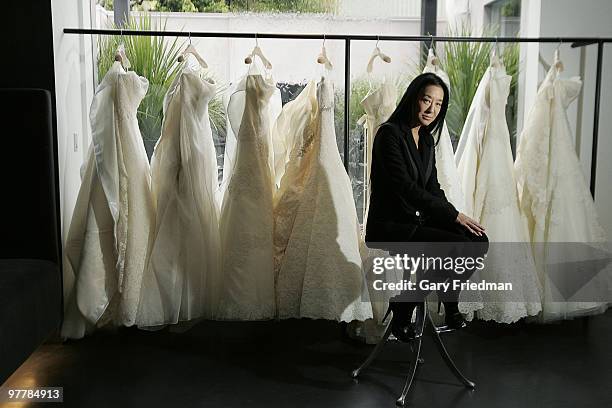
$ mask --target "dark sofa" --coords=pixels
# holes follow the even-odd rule
[[[2,230],[2,239],[0,247],[0,385],[4,382],[28,357],[43,342],[56,334],[61,324],[62,310],[62,287],[60,243],[58,224],[57,168],[55,161],[55,141],[53,135],[51,93],[41,89],[0,89],[0,131],[3,153],[0,162],[0,196],[3,211],[0,215]]]

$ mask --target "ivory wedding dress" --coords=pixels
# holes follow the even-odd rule
[[[363,230],[365,230],[365,226],[369,205],[369,200],[371,189],[370,179],[372,155],[372,149],[375,136],[379,126],[387,120],[396,108],[398,95],[397,88],[392,82],[384,81],[380,86],[365,96],[361,102],[363,108],[365,113],[357,123],[364,125],[365,137],[364,162],[364,210],[363,215],[364,225]]]
[[[465,201],[458,170],[456,165],[454,152],[448,129],[445,121],[443,125],[439,140],[435,147],[437,177],[441,188],[444,192],[447,199],[459,212],[464,212],[464,201]],[[447,73],[440,66],[439,61],[431,47],[428,52],[427,63],[422,73],[433,73],[440,77],[451,92],[450,80]],[[463,313],[468,315],[470,319],[473,315],[473,312],[483,308],[481,293],[476,292],[471,293],[468,299],[463,299],[465,292],[460,297],[459,309]],[[436,302],[430,300],[430,315],[436,320],[433,322],[442,324],[443,320],[437,313]],[[438,296],[435,293],[429,296],[432,300]]]
[[[310,82],[295,100],[286,104],[274,130],[275,138],[286,135],[288,141],[287,158],[280,158],[280,163],[286,163],[280,187],[275,196],[275,235],[276,292],[278,300],[278,314],[279,318],[304,317],[343,321],[364,320],[372,317],[372,309],[365,290],[359,246],[359,226],[350,180],[343,166],[336,142],[334,126],[334,100],[333,87],[328,78],[324,76],[319,83]]]
[[[120,62],[115,62],[103,79],[95,93],[90,111],[92,142],[87,160],[83,167],[82,182],[65,247],[64,282],[65,316],[61,331],[62,337],[81,338],[95,327],[109,323],[129,326],[135,324],[151,224],[154,217],[154,207],[151,199],[149,165],[147,156],[139,129],[136,115],[137,109],[148,88],[148,81],[131,71],[125,72]]]
[[[567,107],[579,94],[582,84],[578,76],[567,79],[560,77],[562,66],[557,54],[554,62],[539,89],[535,103],[529,114],[518,145],[515,166],[522,208],[528,217],[530,234],[544,292],[541,321],[564,319],[603,312],[606,308],[605,300],[610,299],[611,283],[610,252],[607,246],[608,238],[598,218],[596,209],[575,150],[566,111]],[[582,263],[592,269],[584,271],[588,274],[589,286],[575,285],[575,297],[583,301],[571,301],[572,297],[564,296],[563,280],[574,281],[581,272],[577,266]],[[576,265],[564,276],[555,275],[549,267],[561,263]],[[604,256],[601,264],[591,257],[595,252],[581,250],[580,243],[590,245]]]
[[[481,80],[467,117],[456,154],[458,169],[465,195],[465,213],[483,225],[491,243],[483,270],[475,274],[488,282],[512,284],[512,291],[482,291],[484,307],[477,312],[479,318],[504,323],[511,323],[523,317],[538,314],[541,309],[540,287],[530,246],[526,219],[520,210],[514,174],[509,134],[505,114],[505,107],[509,91],[511,79],[498,57],[493,56],[489,67]],[[471,280],[477,280],[475,275]]]
[[[435,148],[437,176],[440,186],[444,192],[447,199],[458,211],[463,212],[464,204],[464,197],[460,179],[455,160],[454,152],[446,122],[444,122],[439,141]],[[428,55],[427,63],[422,73],[433,73],[440,77],[450,90],[450,80],[448,76],[439,65],[437,58],[434,54],[431,48]]]
[[[175,323],[201,317],[212,318],[217,305],[220,270],[219,210],[215,200],[215,193],[218,187],[216,155],[208,112],[208,104],[215,94],[216,85],[201,78],[199,64],[195,69],[186,64],[170,87],[164,99],[164,116],[161,136],[155,147],[151,162],[153,194],[156,201],[157,216],[150,254],[143,281],[142,293],[137,322],[138,326],[156,326]]]
[[[398,293],[389,291],[377,291],[373,289],[374,281],[380,279],[386,282],[399,281],[404,276],[402,271],[385,269],[385,275],[383,276],[373,273],[373,263],[375,258],[389,256],[388,252],[378,249],[366,247],[363,232],[360,237],[360,248],[364,273],[372,308],[373,317],[364,321],[352,321],[348,327],[348,332],[351,337],[362,340],[368,344],[376,344],[382,338],[386,325],[382,322],[388,303],[389,298]],[[372,155],[372,148],[378,127],[387,120],[396,108],[398,94],[397,87],[391,82],[385,80],[380,86],[370,92],[362,99],[361,104],[365,113],[359,120],[358,124],[363,125],[365,142],[364,155],[364,204],[363,221],[361,230],[365,232],[371,187],[370,178]]]
[[[228,131],[224,168],[223,197],[220,222],[223,274],[223,281],[217,317],[221,319],[256,320],[273,318],[275,314],[273,226],[273,194],[274,188],[273,155],[271,143],[271,100],[277,89],[271,77],[260,74],[248,74],[233,86],[227,99]]]
[[[254,63],[249,68],[248,74],[241,78],[227,89],[224,93],[223,102],[226,113],[226,120],[227,124],[223,166],[222,179],[216,195],[219,206],[223,201],[223,197],[227,191],[236,160],[237,136],[235,132],[239,129],[245,107],[245,95],[247,76],[250,75],[259,75],[261,70]],[[282,97],[279,89],[276,87],[272,90],[272,94],[263,110],[270,132],[282,109]],[[280,180],[282,173],[277,177],[275,170],[275,152],[282,148],[277,145],[279,142],[284,144],[284,139],[275,140],[265,137],[271,145],[269,150],[268,157],[272,167],[272,174],[274,179]],[[272,74],[263,69],[263,76],[267,78]]]

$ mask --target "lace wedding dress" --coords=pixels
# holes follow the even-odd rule
[[[446,122],[444,122],[440,138],[435,148],[436,166],[438,181],[448,201],[460,212],[464,212],[464,195],[462,189],[461,182],[455,160],[455,155]],[[422,73],[433,73],[440,77],[451,92],[450,80],[447,73],[440,66],[439,61],[431,47],[428,52],[427,63]],[[460,297],[459,309],[462,313],[467,314],[469,319],[473,316],[473,312],[483,307],[481,294],[477,292],[473,292],[467,299],[463,299],[465,292]],[[435,323],[442,324],[443,319],[437,312],[436,302],[434,300],[437,296],[433,293],[430,297],[430,313]]]
[[[566,111],[567,107],[578,96],[583,82],[577,77],[566,79],[560,76],[562,66],[556,55],[555,64],[551,67],[539,89],[535,103],[529,114],[518,145],[515,167],[523,211],[527,214],[531,239],[543,289],[543,308],[540,320],[545,322],[603,312],[607,306],[604,300],[610,299],[612,284],[608,238],[598,218],[596,209],[575,150]],[[573,265],[566,275],[562,276],[553,272],[554,265],[562,264]],[[581,282],[573,287],[564,288],[564,281],[577,281]],[[598,263],[596,253],[603,255]],[[579,265],[589,268],[584,271]],[[573,298],[566,295],[573,292]],[[572,298],[581,300],[572,302]]]
[[[483,270],[475,273],[471,280],[483,279],[488,282],[512,284],[512,291],[482,291],[484,307],[477,312],[479,318],[504,323],[514,322],[523,317],[538,314],[541,309],[540,287],[530,245],[526,219],[520,210],[514,174],[509,134],[505,114],[505,107],[509,91],[511,79],[498,57],[493,56],[489,67],[482,78],[470,108],[455,157],[465,196],[465,213],[484,226],[491,243]]]
[[[149,258],[143,281],[137,324],[148,327],[175,323],[201,317],[212,318],[217,305],[220,270],[219,210],[215,200],[215,192],[218,188],[216,155],[207,106],[216,93],[216,85],[201,78],[199,64],[195,69],[186,64],[170,87],[164,99],[164,116],[161,136],[155,147],[151,162],[153,194],[156,201],[157,216]]]
[[[275,219],[274,243],[275,249],[276,290],[278,301],[278,314],[279,318],[304,317],[343,321],[364,320],[372,317],[372,309],[365,290],[359,246],[359,225],[350,181],[342,163],[337,147],[334,127],[334,99],[332,83],[324,76],[319,83],[310,82],[297,98],[285,106],[274,129],[275,138],[286,135],[288,142],[287,157],[278,159],[286,164],[279,189],[275,195],[274,215]]]
[[[223,198],[228,189],[230,179],[235,166],[237,143],[237,134],[234,132],[239,129],[242,119],[242,115],[245,109],[245,95],[247,74],[231,85],[224,93],[223,102],[226,114],[227,124],[223,166],[222,179],[216,195],[219,206],[223,202]],[[281,92],[276,86],[263,110],[270,130],[278,118],[283,107]],[[274,179],[279,180],[283,173],[277,174],[275,164],[275,152],[284,149],[284,138],[276,139],[266,138],[271,145],[268,154],[268,159],[272,167],[272,174]],[[264,69],[260,70],[254,63],[249,68],[248,74],[251,75],[260,75],[260,71],[264,71],[262,75],[267,79],[272,74]],[[279,141],[283,146],[278,146]]]
[[[273,156],[271,138],[270,102],[277,89],[271,77],[258,74],[248,74],[231,88],[227,101],[228,133],[224,166],[223,197],[220,222],[223,280],[217,317],[222,319],[255,320],[275,317],[273,220],[273,197],[274,185]]]
[[[154,217],[154,209],[151,197],[149,165],[136,117],[137,109],[148,88],[148,81],[133,72],[125,72],[120,62],[115,62],[96,90],[90,110],[92,142],[87,159],[83,167],[82,181],[65,246],[64,281],[65,316],[61,331],[62,337],[81,338],[95,327],[108,323],[129,326],[135,324],[151,224]]]

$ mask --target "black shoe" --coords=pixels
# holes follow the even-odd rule
[[[459,311],[457,302],[444,302],[445,314],[445,322],[447,329],[454,330],[466,327],[466,322],[463,317],[463,316]]]
[[[393,317],[390,323],[391,325],[391,332],[399,341],[408,342],[418,337],[417,336],[415,330],[411,322],[412,315],[415,308],[419,303],[415,302],[390,302],[389,307],[383,319],[383,323],[385,321],[391,311],[393,311]]]

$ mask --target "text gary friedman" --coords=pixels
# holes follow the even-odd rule
[[[428,280],[421,280],[418,282],[413,282],[408,280],[404,280],[397,282],[385,282],[382,280],[376,280],[372,283],[374,290],[381,291],[389,290],[394,291],[400,290],[405,291],[416,290],[417,288],[421,290],[429,290],[447,292],[452,288],[453,291],[459,290],[466,291],[472,290],[485,291],[512,291],[512,282],[489,282],[482,280],[478,282],[456,280],[441,282],[432,282]]]

